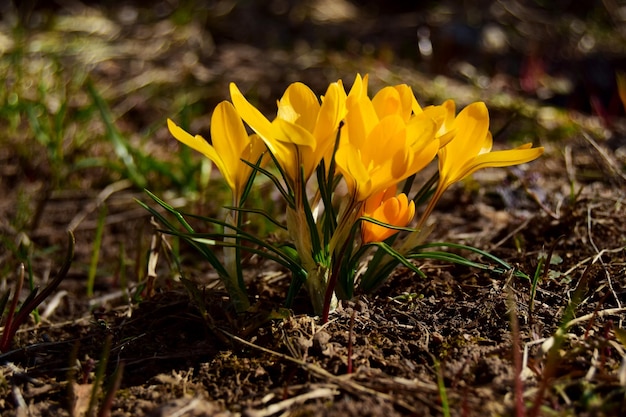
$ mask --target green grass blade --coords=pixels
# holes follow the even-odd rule
[[[358,221],[365,221],[391,229],[400,231],[415,232],[416,230],[412,228],[400,226],[389,224],[367,216],[363,216],[358,219]]]
[[[449,402],[448,400],[444,377],[439,361],[435,359],[434,362],[435,368],[437,375],[437,385],[439,393],[442,411],[444,417],[450,417],[451,415]]]
[[[295,207],[294,197],[291,194],[289,190],[284,187],[279,178],[267,170],[261,167],[244,160],[241,160],[255,170],[260,172],[270,179],[274,184],[285,200],[290,207]],[[270,151],[270,155],[274,161],[279,171],[284,179],[284,174],[272,153]]]
[[[94,241],[92,251],[92,255],[88,272],[86,291],[88,297],[92,297],[94,293],[95,278],[97,273],[100,250],[102,243],[107,210],[105,205],[103,205],[99,213]]]
[[[144,191],[158,204],[163,208],[170,213],[175,216],[175,217],[188,232],[192,233],[194,232],[193,228],[189,224],[184,218],[182,214],[172,206],[152,193],[148,190]]]
[[[308,229],[310,232],[313,255],[314,259],[319,262],[325,262],[326,254],[322,250],[322,243],[318,232],[318,228],[313,215],[312,210],[307,197],[306,190],[306,184],[304,180],[304,172],[301,166],[300,184],[301,196],[302,202]]]
[[[300,272],[304,271],[299,265],[292,261],[292,258],[277,249],[270,251],[280,256],[275,256],[263,250],[253,247],[234,243],[226,242],[201,235],[188,235],[182,234],[178,236],[204,244],[212,246],[232,247],[247,251],[247,252],[257,254],[269,260],[271,260],[287,268],[293,272]],[[233,235],[236,236],[242,237],[239,235]],[[266,250],[269,247],[265,246]]]
[[[269,215],[267,211],[260,209],[243,208],[239,208],[232,206],[224,206],[225,210],[226,209],[237,211],[244,213],[256,214],[263,217],[278,228],[283,230],[287,230],[287,228]]]
[[[101,118],[105,126],[107,139],[112,143],[115,152],[126,168],[129,179],[138,186],[142,188],[146,186],[147,182],[145,178],[140,172],[136,164],[133,156],[130,150],[131,146],[119,132],[113,121],[113,117],[107,104],[100,94],[99,94],[91,81],[87,81],[87,89],[91,96],[94,103],[100,112]]]
[[[228,279],[229,275],[224,266],[210,248],[206,246],[193,241],[187,240],[188,243],[202,254],[205,259],[212,265],[218,274],[224,279]],[[181,213],[174,209],[173,207],[161,200],[153,194],[146,190],[146,193],[158,203],[162,207],[175,216],[175,217],[188,233],[194,233],[193,229],[183,217]],[[135,200],[145,209],[170,231],[177,235],[179,233],[177,227],[169,221],[160,213],[153,208],[144,203],[139,200]]]
[[[439,173],[437,170],[429,179],[420,189],[413,198],[416,206],[419,206],[425,203],[427,200],[434,192],[433,186],[438,182],[439,178]]]
[[[255,178],[261,163],[264,157],[263,153],[253,166],[254,168],[246,183],[242,192],[240,205],[244,203],[247,199],[249,194],[253,187]],[[245,160],[241,159],[243,162],[247,162]]]
[[[420,276],[425,277],[423,272],[413,264],[404,256],[395,250],[390,246],[384,242],[375,242],[367,245],[378,247],[382,249],[396,261],[401,264],[420,275]]]
[[[471,246],[461,244],[457,244],[448,242],[434,242],[426,244],[420,245],[412,250],[412,252],[416,252],[420,250],[431,248],[440,247],[447,247],[457,249],[465,250],[476,253],[484,257],[493,261],[501,266],[506,270],[512,269],[512,266],[503,260],[487,252]]]

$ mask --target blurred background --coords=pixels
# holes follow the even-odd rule
[[[616,93],[615,72],[625,68],[626,3],[616,0],[578,1],[568,0],[546,1],[487,0],[471,1],[293,0],[153,1],[133,1],[129,2],[60,0],[56,1],[25,0],[5,3],[2,10],[6,52],[13,37],[7,30],[18,23],[25,32],[55,31],[65,39],[56,49],[84,60],[104,71],[118,59],[174,61],[169,64],[178,67],[178,74],[172,82],[183,83],[192,76],[202,85],[222,77],[253,77],[255,72],[264,72],[263,81],[267,84],[293,78],[334,76],[328,68],[352,75],[353,68],[341,68],[335,57],[339,54],[344,62],[360,62],[367,57],[381,65],[400,64],[427,74],[443,75],[474,83],[481,87],[515,91],[556,105],[607,116],[624,113]],[[107,55],[99,54],[103,42],[110,45],[116,42],[133,42]],[[118,63],[118,70],[127,77],[135,74]],[[86,58],[77,47],[88,49],[91,42],[92,52]],[[42,43],[40,52],[52,52]],[[322,86],[329,81],[320,79],[317,83]]]

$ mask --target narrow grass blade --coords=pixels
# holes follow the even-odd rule
[[[252,253],[257,254],[269,260],[271,260],[293,271],[303,271],[302,267],[291,261],[291,258],[278,250],[273,250],[270,252],[276,254],[276,256],[257,248],[223,241],[223,240],[212,239],[201,235],[190,235],[180,234],[179,236],[193,241],[211,246],[216,246],[237,248]],[[242,239],[241,235],[238,236]],[[167,231],[163,232],[167,234]]]
[[[115,152],[126,168],[128,177],[138,186],[144,188],[147,182],[145,178],[139,170],[132,154],[130,150],[131,146],[119,132],[113,121],[113,117],[108,106],[91,81],[87,81],[87,89],[91,96],[94,103],[98,109],[106,129],[106,135],[108,139],[112,144]]]
[[[255,170],[260,172],[270,179],[274,184],[277,188],[287,203],[291,208],[295,207],[294,197],[291,194],[287,188],[286,190],[279,178],[267,170],[257,165],[255,165],[247,161],[241,160],[246,164],[253,168]],[[270,155],[274,161],[280,172],[284,175],[281,169],[274,156],[270,151]]]
[[[450,407],[448,399],[447,394],[444,378],[440,363],[436,358],[434,363],[435,369],[437,373],[437,384],[441,403],[442,411],[444,417],[451,417]]]
[[[425,277],[424,273],[416,266],[410,262],[407,258],[395,250],[390,246],[384,242],[376,242],[374,243],[370,243],[369,245],[378,247],[382,249],[396,261],[401,264],[420,275],[421,277]]]
[[[218,274],[224,279],[228,279],[228,273],[217,257],[207,246],[191,240],[186,240],[189,244],[201,253],[214,268]],[[188,233],[194,233],[193,229],[180,213],[171,206],[160,199],[153,194],[146,190],[146,193],[157,202],[160,206],[173,215]],[[153,208],[138,200],[135,201],[139,204],[153,215],[157,221],[164,225],[168,230],[162,232],[171,232],[176,235],[179,234],[184,235],[184,233],[180,233],[177,227],[168,220],[160,213]]]
[[[360,221],[365,221],[382,226],[386,228],[387,228],[400,231],[415,232],[416,230],[412,228],[394,225],[390,224],[377,220],[377,219],[365,216],[363,216],[358,219]]]
[[[420,245],[412,250],[413,254],[414,253],[424,249],[439,247],[447,247],[457,249],[465,250],[476,253],[492,261],[501,266],[505,270],[509,270],[514,268],[511,265],[496,256],[491,254],[487,252],[471,246],[446,242],[434,242],[426,244]],[[530,279],[528,276],[520,271],[516,271],[515,275],[521,277],[528,279]]]
[[[107,210],[105,205],[103,205],[99,213],[94,241],[92,251],[92,255],[88,272],[86,291],[88,297],[92,297],[94,293],[95,278],[97,273],[100,250],[102,243]]]
[[[44,300],[48,298],[66,276],[74,258],[75,240],[74,236],[71,230],[67,230],[69,241],[65,260],[55,277],[46,285],[40,293],[33,291],[23,303],[19,311],[15,316],[15,318],[10,326],[5,325],[4,331],[0,343],[0,351],[5,352],[9,346],[18,328],[25,322],[27,318]]]
[[[254,165],[254,168],[246,183],[241,195],[241,200],[240,204],[244,204],[247,199],[249,194],[253,187],[255,178],[261,163],[265,155],[261,155]],[[245,160],[241,159],[243,162],[247,162]]]
[[[304,172],[301,167],[300,184],[301,198],[303,205],[307,227],[310,232],[313,255],[317,262],[325,262],[326,254],[322,250],[322,243],[318,231],[317,225],[313,216],[312,210],[309,203],[306,192],[306,184],[304,180]]]
[[[433,186],[439,181],[439,171],[432,175],[429,179],[420,189],[413,198],[416,206],[420,206],[426,202],[434,192]]]
[[[90,399],[86,415],[91,416],[95,415],[96,405],[99,395],[100,389],[104,381],[107,364],[109,359],[112,340],[112,335],[108,334],[106,338],[104,346],[102,351],[101,356],[96,368]]]
[[[287,230],[287,228],[275,219],[271,217],[267,211],[259,209],[243,208],[239,207],[228,206],[224,206],[225,210],[226,209],[237,211],[244,213],[256,214],[263,217],[278,228],[283,230]]]

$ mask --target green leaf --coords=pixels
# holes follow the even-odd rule
[[[434,192],[434,186],[439,180],[439,173],[437,170],[429,179],[420,189],[413,198],[416,206],[420,206],[426,202]],[[406,191],[405,194],[408,195]]]
[[[433,243],[423,244],[418,246],[410,251],[412,252],[416,252],[424,249],[440,247],[447,247],[457,249],[465,250],[476,253],[498,264],[505,270],[511,270],[513,267],[503,260],[487,252],[471,246],[461,244],[457,244],[448,242],[431,242]],[[527,278],[529,277],[524,274],[521,275]]]
[[[185,239],[189,244],[201,253],[204,257],[213,267],[222,279],[229,279],[228,273],[223,265],[210,248],[206,246],[193,241],[194,240]],[[167,211],[173,215],[188,233],[194,233],[194,230],[184,218],[183,215],[171,206],[147,190],[144,191],[156,202]],[[139,204],[147,210],[173,234],[179,233],[177,227],[170,222],[159,212],[139,200],[136,200]]]
[[[259,209],[254,209],[238,207],[228,206],[224,206],[225,209],[227,209],[245,213],[257,214],[262,216],[280,229],[287,230],[287,228],[275,219],[271,217],[267,211]]]
[[[270,179],[275,185],[289,206],[293,208],[295,205],[294,199],[290,191],[290,190],[284,188],[280,180],[273,174],[267,170],[259,166],[253,164],[248,161],[241,160],[246,164],[253,168],[255,170],[260,172]],[[270,155],[274,161],[282,175],[283,172],[276,160],[270,151]]]
[[[264,155],[262,154],[253,166],[253,170],[246,183],[242,192],[240,203],[242,206],[247,199],[247,198],[253,186],[256,177],[256,173],[259,171],[260,165],[263,159]],[[240,161],[248,162],[242,159]]]
[[[420,276],[425,277],[424,273],[416,266],[409,261],[409,259],[398,252],[386,243],[384,242],[374,242],[367,245],[376,246],[382,249],[396,261],[401,264],[420,275]]]
[[[300,184],[301,196],[307,227],[310,232],[313,255],[315,261],[325,263],[328,254],[322,252],[322,243],[318,231],[317,225],[313,216],[306,192],[306,184],[304,178],[304,173],[301,166]]]
[[[383,222],[374,218],[372,218],[367,216],[363,216],[356,220],[361,221],[366,221],[372,223],[391,229],[400,231],[415,232],[416,230],[412,228],[394,225]]]

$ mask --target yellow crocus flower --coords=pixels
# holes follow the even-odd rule
[[[413,201],[409,201],[405,193],[395,196],[397,186],[393,186],[372,196],[365,201],[363,208],[363,215],[391,225],[403,227],[409,224],[415,214],[415,205]],[[399,231],[367,221],[362,221],[361,228],[362,243],[381,242]]]
[[[244,121],[261,137],[280,165],[292,187],[299,187],[301,168],[304,173],[304,183],[308,179],[324,157],[328,156],[332,151],[339,124],[345,114],[345,106],[346,94],[340,82],[331,83],[322,99],[321,103],[310,88],[299,82],[290,85],[278,103],[277,117],[271,122],[262,113],[248,102],[234,83],[230,83],[230,91],[233,104]]]
[[[233,198],[237,205],[245,186],[252,172],[252,168],[241,160],[256,163],[267,148],[261,139],[256,135],[248,135],[241,119],[230,102],[224,101],[217,105],[212,115],[210,129],[212,145],[199,135],[193,136],[178,126],[171,120],[167,121],[169,130],[176,139],[204,155],[212,161],[217,167],[233,192]]]
[[[454,124],[455,120],[455,104],[453,100],[447,100],[441,105],[433,106],[429,106],[423,109],[424,115],[434,120],[438,128],[436,135],[440,143],[440,148],[448,144],[455,136],[456,129]]]
[[[454,136],[455,104],[453,100],[446,100],[442,105],[430,106],[423,108],[420,106],[410,86],[403,84],[385,87],[372,98],[372,104],[379,119],[391,114],[399,114],[406,123],[414,116],[428,117],[436,123],[437,129],[436,137],[440,142],[440,147],[445,146]],[[363,91],[367,89],[367,74],[362,80],[358,74],[355,81],[356,89],[361,97]]]
[[[450,185],[463,179],[482,168],[511,166],[529,162],[539,157],[543,153],[544,147],[532,148],[532,144],[528,143],[513,149],[497,151],[492,151],[492,137],[489,131],[489,115],[486,105],[481,102],[475,102],[464,108],[455,119],[453,128],[455,135],[453,139],[438,151],[439,182],[436,190],[429,204],[420,221],[420,227],[428,216],[443,193]]]
[[[355,201],[363,201],[375,194],[403,180],[422,169],[433,160],[439,148],[439,141],[435,136],[437,125],[428,115],[406,115],[418,106],[416,101],[407,99],[407,91],[412,96],[410,89],[404,87],[384,89],[377,95],[375,102],[367,97],[367,76],[362,79],[358,75],[347,99],[347,113],[341,133],[341,140],[335,156],[337,167],[343,176]]]
[[[405,122],[408,122],[412,114],[414,106],[417,102],[411,88],[405,84],[402,85],[390,86],[382,88],[372,99],[372,103],[379,118],[385,117],[387,115],[396,114],[402,117]]]

